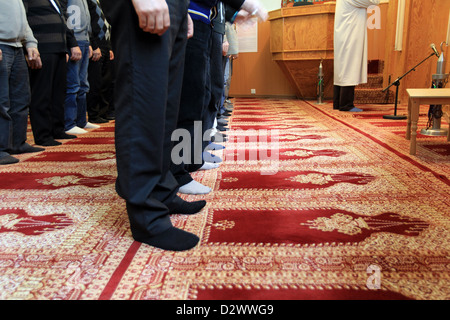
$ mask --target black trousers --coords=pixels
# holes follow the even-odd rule
[[[90,60],[88,70],[88,81],[90,85],[90,89],[87,95],[87,111],[89,120],[95,120],[99,118],[104,118],[105,120],[112,108],[112,99],[114,88],[114,84],[113,80],[114,76],[114,61],[110,60],[110,55],[109,48],[100,45],[102,56],[99,61]]]
[[[139,22],[131,1],[127,0],[116,0],[114,1],[101,1],[102,7],[108,20],[111,22],[113,50],[115,54],[116,80],[115,101],[116,114],[115,133],[117,166],[118,174],[116,189],[119,195],[125,199],[133,237],[141,241],[165,231],[172,226],[170,219],[168,206],[176,195],[178,188],[177,182],[169,170],[172,146],[171,135],[176,126],[180,102],[180,96],[182,83],[187,32],[187,18],[188,0],[168,0],[171,22],[171,27],[162,37],[144,32],[139,27]]]
[[[204,131],[212,128],[213,126],[219,110],[224,89],[224,78],[222,46],[223,42],[223,35],[214,31],[212,34],[212,42],[210,62],[210,88],[207,88],[206,92],[210,93],[206,97],[204,115],[203,114]],[[209,140],[204,139],[203,151],[210,142]]]
[[[64,104],[66,92],[67,70],[65,53],[41,53],[42,69],[30,70],[31,99],[30,110],[30,121],[34,138],[37,145],[41,144],[59,137],[64,134]]]
[[[206,109],[205,104],[210,99],[211,93],[209,92],[211,89],[210,62],[212,43],[212,27],[203,22],[194,19],[194,36],[188,40],[186,52],[185,66],[180,109],[177,125],[177,129],[187,130],[191,139],[190,160],[179,164],[172,163],[171,170],[180,185],[185,185],[193,180],[188,172],[198,170],[202,165],[203,137],[204,131],[208,129],[203,121],[203,117]],[[180,154],[180,157],[184,157],[188,158],[187,154]]]
[[[337,109],[341,111],[348,111],[354,108],[354,104],[355,86],[336,86],[335,84],[334,88],[333,107],[333,109]]]

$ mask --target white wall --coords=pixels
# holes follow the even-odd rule
[[[273,10],[280,9],[281,7],[281,0],[260,0],[260,1],[264,7],[265,7],[267,11],[271,11]]]

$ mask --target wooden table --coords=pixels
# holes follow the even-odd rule
[[[406,90],[409,96],[408,109],[408,115],[406,137],[407,140],[410,140],[410,155],[416,155],[416,142],[418,121],[419,117],[420,105],[443,105],[450,104],[450,89],[442,88],[437,88],[433,89],[408,89]]]

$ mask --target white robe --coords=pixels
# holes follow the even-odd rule
[[[338,86],[355,86],[362,83],[367,83],[368,55],[367,30],[367,8],[373,5],[378,5],[381,0],[337,0],[336,7],[334,33],[334,84]]]

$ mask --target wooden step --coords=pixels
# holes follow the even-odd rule
[[[383,85],[383,75],[381,74],[368,74],[368,82],[364,84],[359,84],[361,85],[357,86],[357,89],[362,88],[360,89],[377,88],[381,88]]]
[[[355,103],[362,104],[390,104],[395,103],[395,94],[389,90],[383,93],[382,88],[357,88],[355,91]]]

